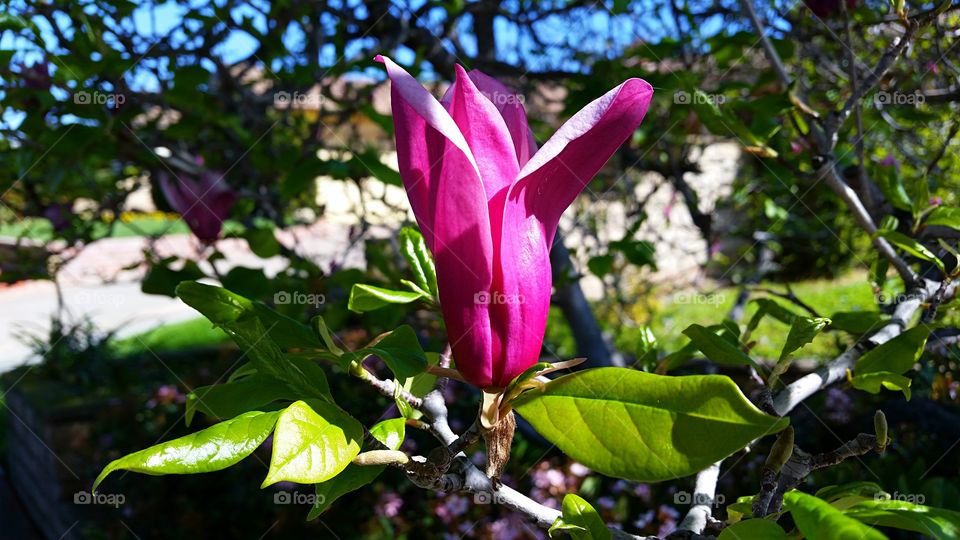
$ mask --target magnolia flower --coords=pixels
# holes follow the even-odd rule
[[[644,80],[630,79],[585,107],[564,124],[538,151],[528,124],[521,98],[491,77],[456,66],[456,80],[440,103],[402,68],[388,58],[379,56],[391,81],[391,97],[400,173],[416,218],[436,261],[440,302],[456,366],[467,381],[484,389],[502,388],[539,359],[547,317],[552,283],[549,254],[560,216],[612,154],[632,134],[646,114],[653,88]]]
[[[211,242],[217,239],[220,233],[224,219],[228,216],[237,197],[224,182],[221,175],[207,170],[202,170],[196,179],[181,173],[179,178],[175,178],[164,170],[158,174],[159,185],[171,207],[181,215],[193,233],[203,242]]]

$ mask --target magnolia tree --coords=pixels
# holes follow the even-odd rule
[[[366,344],[344,336],[349,329],[329,304],[308,323],[245,290],[251,274],[214,275],[224,288],[192,281],[204,275],[197,267],[153,260],[150,274],[197,311],[230,335],[245,355],[222,384],[193,389],[186,401],[186,422],[203,415],[213,426],[113,460],[93,484],[107,490],[111,473],[124,470],[156,475],[212,472],[234,465],[270,439],[271,458],[262,488],[287,481],[314,487],[317,496],[307,518],[315,519],[392,467],[424,491],[469,493],[474,504],[496,503],[548,532],[582,538],[631,537],[632,522],[610,523],[586,498],[567,492],[559,505],[518,488],[505,473],[516,433],[543,439],[597,474],[633,482],[696,483],[673,537],[768,538],[882,538],[895,529],[937,538],[960,536],[960,513],[888,494],[895,489],[864,478],[831,486],[820,476],[849,458],[872,462],[890,447],[906,448],[879,410],[868,430],[826,451],[808,449],[795,411],[823,389],[893,399],[913,392],[915,364],[937,365],[932,352],[957,343],[953,302],[958,274],[956,68],[949,55],[960,19],[949,1],[927,5],[860,6],[843,0],[783,8],[746,2],[671,4],[651,14],[644,4],[615,2],[603,12],[635,22],[613,59],[584,39],[565,50],[545,43],[537,22],[597,15],[585,3],[501,9],[496,2],[431,3],[409,10],[373,1],[364,16],[343,6],[330,41],[356,37],[366,56],[336,70],[367,69],[375,52],[410,48],[434,68],[455,78],[440,100],[386,56],[375,56],[390,85],[392,119],[377,117],[367,93],[340,102],[342,117],[362,110],[394,132],[400,179],[419,228],[402,228],[395,240],[406,271],[352,283],[343,304],[388,330]],[[278,71],[267,77],[293,95],[316,82],[323,15],[336,7],[317,7],[270,6],[266,31],[217,7],[213,14],[264,39],[258,51],[229,67],[214,57],[212,45],[195,50],[182,43],[127,51],[161,63],[171,51],[214,61],[216,76],[179,63],[165,92],[129,91],[118,135],[101,111],[59,104],[51,91],[40,119],[28,114],[23,141],[67,135],[42,124],[80,113],[101,119],[82,129],[108,136],[123,152],[111,158],[107,146],[84,158],[91,169],[118,159],[149,179],[215,259],[224,219],[234,216],[254,251],[269,256],[283,249],[271,235],[289,206],[312,206],[299,196],[316,174],[394,178],[388,168],[365,169],[365,152],[316,165],[318,118],[298,117],[251,90],[258,80],[242,76],[263,57]],[[559,227],[560,219],[591,181],[608,182],[600,170],[611,159],[629,158],[624,169],[652,171],[675,190],[713,255],[723,240],[688,182],[694,148],[709,136],[736,141],[745,153],[731,205],[748,234],[764,232],[773,255],[733,254],[756,268],[743,278],[744,294],[727,319],[675,329],[686,345],[667,351],[647,328],[639,330],[635,356],[613,352],[584,300]],[[789,290],[759,299],[750,319],[741,320],[753,283],[768,274],[764,260],[831,271],[838,251],[868,260],[877,310],[823,314]],[[643,204],[626,189],[619,193],[631,206],[627,235],[596,252],[572,245],[611,294],[600,303],[632,302],[617,274],[628,268],[652,265],[652,245],[634,238],[645,217]],[[555,79],[567,82],[567,120],[547,138],[538,117],[529,123],[523,97],[496,78],[457,64],[462,55],[486,72],[530,86]],[[498,17],[544,48],[586,70],[590,76],[560,69],[524,70],[501,60],[503,36],[492,29]],[[542,362],[551,301],[560,305],[586,359]],[[56,191],[27,173],[13,187],[24,214],[52,207]],[[792,363],[806,344],[832,338],[846,350],[803,374]],[[267,293],[326,276],[316,266],[285,250],[292,270]],[[301,25],[311,60],[303,67],[271,35]],[[753,479],[753,487],[724,501],[716,487],[727,472]],[[22,78],[79,91],[69,69]],[[358,402],[378,395],[392,402],[389,419],[369,417]],[[168,116],[146,114],[154,104],[187,119],[172,132],[158,127]],[[458,417],[450,388],[467,389],[469,416]],[[478,52],[469,56],[457,30],[470,21]],[[58,25],[57,6],[28,3],[34,14]],[[167,145],[177,151],[138,162],[135,151]],[[401,446],[416,433],[433,441],[426,453]],[[289,165],[275,155],[294,156],[275,191],[270,170]],[[767,359],[756,350],[761,337],[776,344],[776,356]],[[759,474],[749,475],[742,457],[763,455]],[[759,336],[768,319],[788,328],[781,335]],[[731,27],[704,37],[703,28],[718,18]],[[186,37],[210,37],[224,28],[213,23]],[[275,128],[270,146],[251,140]],[[235,158],[244,174],[226,178]],[[194,103],[197,94],[230,98]],[[40,151],[24,142],[17,154]],[[352,395],[336,395],[344,380]],[[470,459],[482,447],[485,464]],[[247,218],[269,217],[269,227]]]
[[[842,321],[796,314],[768,303],[743,328],[735,322],[686,328],[691,349],[668,356],[660,363],[663,373],[685,362],[697,349],[717,365],[748,366],[760,388],[754,404],[728,376],[657,374],[617,367],[584,369],[551,379],[545,375],[575,366],[579,361],[539,362],[551,293],[550,250],[561,214],[645,117],[654,92],[647,82],[632,78],[586,105],[537,150],[521,100],[494,78],[456,66],[456,81],[439,101],[391,59],[377,56],[389,75],[400,173],[421,232],[406,228],[399,238],[411,272],[400,289],[355,285],[349,303],[360,312],[391,303],[424,302],[441,310],[449,344],[438,356],[423,352],[413,329],[404,325],[355,350],[345,350],[320,316],[307,327],[224,289],[192,282],[180,283],[177,295],[235,338],[251,359],[224,384],[195,390],[187,404],[188,418],[198,412],[223,421],[202,431],[116,459],[97,477],[95,488],[117,469],[156,474],[209,472],[227,467],[246,457],[272,434],[272,457],[263,487],[284,481],[315,485],[318,501],[309,515],[318,516],[340,497],[371,482],[387,466],[399,467],[416,486],[431,490],[468,492],[513,509],[544,528],[586,539],[632,536],[606,523],[584,498],[568,493],[559,510],[544,505],[501,482],[519,416],[564,453],[601,474],[645,483],[698,475],[690,511],[672,536],[696,536],[717,528],[728,538],[788,538],[782,523],[787,515],[802,535],[812,538],[884,538],[876,526],[896,527],[946,539],[958,534],[960,513],[876,496],[873,485],[858,483],[810,494],[795,489],[813,472],[852,457],[884,452],[892,438],[883,412],[876,412],[873,433],[862,433],[830,453],[808,453],[795,444],[788,413],[814,393],[845,378],[863,391],[899,390],[909,394],[910,379],[904,376],[922,354],[940,304],[952,297],[957,269],[954,246],[941,241],[946,260],[888,223],[879,229],[839,173],[828,152],[846,108],[816,128],[815,144],[823,144],[822,173],[858,217],[882,257],[899,272],[904,288],[891,317],[877,321],[867,314]],[[772,439],[756,494],[745,493],[729,508],[726,528],[711,519],[718,472],[727,456]],[[351,416],[348,403],[333,400],[323,364],[395,400],[401,417],[370,423]],[[795,352],[828,329],[862,334],[856,345],[815,372],[785,385],[781,380]],[[477,417],[463,433],[453,432],[441,389],[452,381],[478,387]],[[765,315],[790,323],[778,361],[769,365],[750,357],[750,335]],[[916,226],[959,226],[960,209],[918,201]],[[424,457],[398,450],[408,428],[426,430],[439,444]],[[463,453],[482,438],[486,451],[486,470],[479,470]],[[387,364],[392,378],[378,378],[365,364],[373,356]],[[901,253],[932,264],[930,271],[918,271]],[[903,19],[910,33],[920,22]]]

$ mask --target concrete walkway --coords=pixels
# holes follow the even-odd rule
[[[178,299],[144,294],[139,289],[144,270],[141,265],[146,242],[143,238],[109,238],[89,245],[60,272],[60,281],[65,304],[72,321],[87,316],[102,331],[118,330],[118,336],[129,336],[161,325],[195,318],[199,314]],[[51,317],[57,310],[56,289],[51,281],[32,281],[0,289],[0,373],[17,366],[38,361],[26,341],[28,336],[48,336]],[[308,258],[327,270],[332,263],[342,267],[360,267],[364,266],[363,241],[352,245],[349,240],[349,226],[342,223],[319,222],[309,227],[301,227],[278,232],[278,239],[303,257]],[[237,265],[263,269],[268,276],[278,273],[286,264],[283,258],[261,259],[250,252],[243,239],[224,239],[217,245],[226,258],[216,264],[222,273]],[[172,235],[159,239],[154,246],[160,257],[172,255],[191,257],[197,253],[199,246],[191,235]],[[383,237],[388,230],[377,228],[370,231],[369,237]]]

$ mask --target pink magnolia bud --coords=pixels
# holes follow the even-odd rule
[[[440,301],[456,365],[466,380],[481,388],[499,389],[539,360],[548,312],[552,283],[549,254],[560,216],[621,144],[632,134],[644,117],[654,91],[646,81],[632,78],[599,98],[571,118],[538,151],[527,121],[522,97],[487,75],[456,66],[457,79],[440,102],[391,59],[378,55],[390,79],[399,168],[413,211],[436,261]]]

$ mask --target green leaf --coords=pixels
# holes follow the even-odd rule
[[[798,316],[794,319],[777,363],[772,369],[767,381],[771,388],[783,373],[790,367],[789,356],[793,353],[812,341],[831,321],[826,318],[811,318]]]
[[[595,275],[601,278],[610,273],[613,268],[614,256],[608,254],[591,257],[587,263],[588,269]]]
[[[830,329],[845,331],[852,334],[861,335],[878,330],[885,324],[888,319],[885,315],[875,311],[851,311],[847,312],[838,312],[831,315]]]
[[[321,348],[325,347],[308,326],[292,318],[282,314],[257,301],[253,306],[254,312],[267,328],[272,339],[283,349],[304,348]]]
[[[952,540],[960,537],[960,513],[955,511],[894,500],[868,500],[857,504],[845,511],[845,515],[871,525],[894,528],[912,531],[941,540]]]
[[[261,488],[283,481],[287,481],[305,484],[318,483],[334,477],[342,471],[359,452],[362,438],[362,427],[357,421],[335,406],[314,400],[310,405],[303,401],[297,401],[282,412],[277,421],[269,470]]]
[[[787,419],[768,416],[754,407],[728,377],[715,375],[674,377],[656,375],[623,368],[600,368],[581,371],[558,378],[546,384],[543,390],[529,390],[514,401],[514,409],[533,425],[536,430],[570,457],[603,474],[638,481],[656,481],[688,476],[737,451],[756,438],[779,431],[788,425]]]
[[[892,391],[902,391],[908,402],[911,398],[911,388],[912,380],[902,375],[895,373],[882,371],[855,375],[851,381],[853,387],[877,395],[882,387]]]
[[[361,466],[351,463],[337,476],[315,486],[316,502],[307,516],[307,520],[313,520],[328,509],[337,499],[344,495],[371,483],[384,471],[387,465],[371,466]],[[392,450],[398,450],[405,437],[405,418],[395,418],[383,421],[373,426],[370,430],[371,435],[377,440]]]
[[[909,211],[912,210],[913,203],[896,168],[892,166],[878,166],[874,167],[872,176],[886,199],[897,209]]]
[[[319,336],[327,350],[338,356],[343,354],[344,351],[335,344],[333,337],[322,316],[317,315],[311,321],[317,335]]]
[[[407,304],[425,297],[421,293],[415,292],[388,289],[366,284],[354,284],[351,290],[348,302],[348,309],[358,313],[362,313],[378,309],[393,304]]]
[[[788,538],[785,531],[773,521],[765,519],[749,519],[735,523],[722,531],[717,540],[785,540]]]
[[[246,412],[258,409],[279,400],[294,400],[299,398],[284,382],[267,375],[254,374],[232,382],[197,388],[187,396],[185,419],[186,425],[190,425],[194,416],[197,411],[220,420],[229,419]]]
[[[939,225],[949,227],[960,231],[960,208],[942,206],[938,206],[931,211],[927,216],[924,222],[925,226]]]
[[[708,359],[716,363],[726,365],[752,365],[760,372],[759,366],[745,353],[736,345],[718,335],[709,329],[695,323],[682,332],[690,338],[695,347],[701,351]]]
[[[855,365],[854,374],[859,375],[871,373],[886,372],[901,374],[912,368],[913,364],[917,362],[922,354],[931,331],[929,327],[922,325],[906,331],[894,338],[878,346],[864,354]]]
[[[932,252],[919,242],[899,232],[888,230],[879,230],[875,235],[882,237],[909,254],[917,258],[931,262],[937,266],[942,272],[946,273],[945,266],[943,262]]]
[[[798,530],[809,540],[883,540],[887,537],[880,532],[852,518],[845,515],[825,501],[816,497],[795,490],[785,494],[784,501],[786,509],[790,511]]]
[[[275,236],[274,228],[271,225],[266,227],[257,227],[249,229],[245,232],[244,236],[252,252],[259,257],[264,258],[269,258],[280,254],[281,247]]]
[[[774,300],[767,298],[762,298],[755,300],[755,302],[759,308],[779,321],[785,324],[792,324],[798,315],[786,308],[780,303]]]
[[[877,495],[884,493],[883,489],[877,484],[873,482],[860,481],[839,485],[829,486],[819,489],[816,493],[816,497],[823,499],[829,502],[843,498],[854,496],[867,497],[872,498]]]
[[[797,317],[793,322],[779,358],[782,361],[795,351],[812,342],[815,337],[828,325],[832,322],[830,318],[817,318]]]
[[[221,470],[238,462],[253,452],[272,432],[280,413],[251,411],[192,434],[144,449],[113,461],[100,473],[93,485],[93,492],[109,474],[117,470],[126,470],[153,475],[202,473]]]
[[[566,531],[573,540],[608,540],[612,538],[611,532],[595,509],[584,499],[575,494],[567,493],[562,502],[562,515],[551,527],[548,532],[552,535],[553,531],[560,530]]]
[[[364,348],[352,353],[345,353],[341,358],[342,365],[347,366],[355,360],[362,360],[371,355],[375,355],[385,362],[397,379],[403,380],[421,373],[427,369],[427,359],[414,330],[409,325],[403,325],[390,332],[382,334]]]
[[[163,295],[172,297],[176,297],[176,288],[181,282],[195,280],[203,278],[204,274],[197,264],[192,261],[186,261],[181,269],[174,270],[161,263],[156,264],[150,267],[148,272],[141,282],[141,291],[147,294]]]
[[[272,291],[270,282],[261,268],[249,268],[238,266],[231,269],[222,279],[223,286],[231,291],[235,291],[249,298],[264,298],[270,295]]]
[[[421,233],[415,229],[408,227],[403,227],[399,233],[400,250],[410,266],[416,284],[422,289],[430,293],[434,299],[438,298],[436,273],[435,266],[432,256]]]
[[[295,362],[292,357],[287,358],[268,332],[260,318],[253,302],[241,296],[222,288],[193,282],[183,282],[177,288],[178,296],[226,332],[251,359],[253,366],[258,373],[275,377],[287,383],[300,395],[316,397],[332,401],[323,371],[310,362]]]

